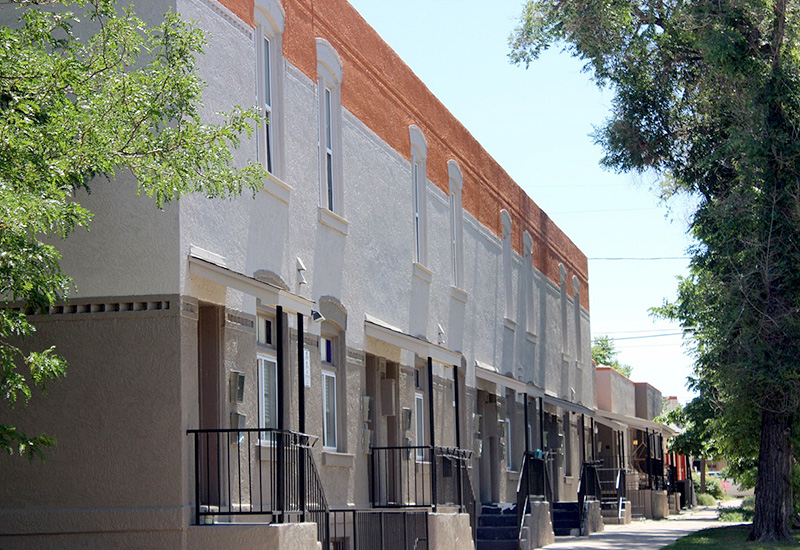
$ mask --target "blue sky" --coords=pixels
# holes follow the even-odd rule
[[[659,201],[654,175],[616,174],[599,167],[602,151],[592,140],[590,133],[608,117],[612,94],[599,90],[582,68],[582,63],[556,48],[526,69],[509,64],[507,40],[523,7],[519,0],[349,0],[359,12],[486,149],[589,257],[590,312],[593,336],[607,334],[615,338],[622,362],[632,365],[634,381],[648,381],[667,395],[677,395],[683,403],[691,397],[684,384],[691,371],[691,358],[684,353],[676,326],[650,317],[647,309],[675,296],[676,276],[686,273],[687,260],[619,261],[598,258],[684,257],[691,240],[685,233],[691,204],[685,199],[665,206]]]

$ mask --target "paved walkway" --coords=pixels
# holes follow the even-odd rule
[[[593,534],[587,537],[558,537],[556,543],[544,547],[548,550],[651,550],[662,548],[670,544],[676,540],[693,532],[707,528],[734,524],[726,523],[722,524],[717,521],[718,510],[714,507],[700,509],[671,516],[667,519],[658,521],[653,520],[635,521],[627,525],[608,525],[603,532]]]

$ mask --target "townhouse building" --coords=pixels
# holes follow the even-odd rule
[[[80,200],[95,214],[91,232],[78,232],[60,245],[63,270],[74,278],[77,290],[68,302],[32,316],[38,331],[30,346],[54,346],[70,363],[69,373],[29,410],[7,411],[10,422],[54,435],[59,443],[43,465],[4,460],[0,488],[0,548],[316,548],[319,540],[325,548],[466,548],[501,534],[476,517],[495,515],[491,504],[516,503],[513,539],[537,502],[584,502],[583,465],[606,452],[604,425],[596,422],[595,372],[590,359],[587,258],[480,145],[345,0],[141,0],[136,13],[155,21],[170,7],[205,31],[209,44],[197,64],[207,87],[204,98],[205,115],[256,102],[269,121],[235,153],[239,162],[260,161],[271,174],[258,194],[225,201],[190,195],[159,211],[123,173],[113,184],[101,183]],[[547,538],[527,532],[530,546]]]

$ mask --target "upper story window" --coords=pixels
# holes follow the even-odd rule
[[[580,299],[580,284],[577,276],[573,275],[572,283],[573,281],[574,301],[574,307],[575,339],[575,356],[578,362],[583,362],[583,352],[581,344],[581,322]]]
[[[258,159],[270,173],[282,178],[283,136],[283,72],[282,39],[285,15],[283,9],[277,0],[257,0],[255,3],[254,16],[256,24],[256,90],[258,106],[262,109],[264,120],[257,136],[257,145]]]
[[[344,216],[342,178],[341,137],[342,109],[341,98],[342,62],[333,48],[325,39],[317,38],[317,61],[320,129],[319,136],[320,206],[340,216]]]
[[[535,334],[534,303],[533,272],[532,251],[533,253],[533,241],[530,233],[527,230],[523,232],[523,253],[524,263],[523,267],[524,273],[524,281],[525,289],[524,293],[525,303],[525,327],[528,334]]]
[[[566,269],[563,264],[559,264],[560,282],[560,299],[561,321],[561,329],[562,353],[568,354],[568,325],[567,316],[568,312],[567,303],[567,276]]]
[[[512,298],[513,293],[512,286],[512,262],[511,237],[512,225],[511,218],[507,210],[503,209],[501,213],[502,236],[503,254],[504,296],[504,304],[505,318],[512,319],[512,309],[513,305]]]
[[[463,179],[461,171],[458,165],[455,161],[451,160],[448,163],[448,167],[450,202],[450,230],[452,283],[454,287],[460,288],[464,288],[463,273],[463,220],[462,199]]]
[[[414,261],[423,265],[427,264],[427,221],[426,211],[427,195],[426,191],[427,187],[426,163],[427,153],[427,143],[420,129],[416,125],[409,126],[411,144],[412,198],[413,223],[415,252]]]

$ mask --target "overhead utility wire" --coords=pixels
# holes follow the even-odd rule
[[[692,258],[688,256],[672,256],[668,257],[664,256],[665,257],[591,257],[586,259],[593,261],[647,261],[670,260],[686,260]]]

